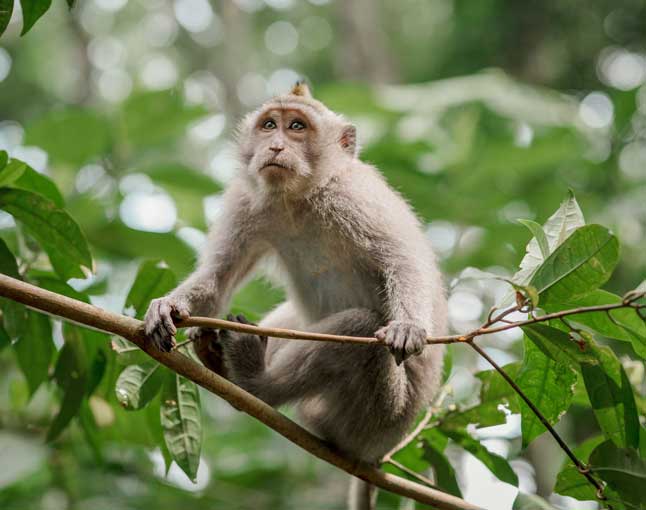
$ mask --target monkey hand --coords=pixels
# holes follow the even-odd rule
[[[152,301],[145,316],[145,321],[144,329],[145,333],[152,341],[157,348],[168,353],[174,347],[175,343],[174,337],[177,330],[172,318],[177,318],[184,319],[190,317],[190,311],[187,303],[183,300],[170,296],[166,296]]]
[[[245,388],[244,381],[259,374],[264,370],[265,362],[265,354],[267,342],[267,337],[248,333],[244,333],[221,329],[218,332],[218,343],[221,347],[224,360],[225,369],[227,374],[233,382]],[[253,325],[242,315],[233,316],[229,314],[226,320],[238,322],[242,324]]]
[[[412,355],[419,355],[425,346],[427,334],[425,329],[412,323],[400,321],[391,321],[375,333],[375,337],[385,343],[395,358],[397,365],[399,365]]]

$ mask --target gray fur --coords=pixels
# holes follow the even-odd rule
[[[314,99],[293,94],[276,98],[245,118],[239,130],[241,171],[225,192],[223,213],[212,229],[197,270],[169,295],[153,302],[146,316],[146,331],[160,349],[168,350],[173,345],[175,330],[171,316],[216,315],[226,307],[231,295],[261,259],[272,258],[281,269],[289,299],[264,318],[261,325],[347,335],[374,336],[384,340],[387,346],[368,346],[286,340],[220,331],[218,339],[227,378],[271,405],[295,404],[306,427],[350,456],[371,463],[378,463],[382,456],[398,443],[440,385],[443,346],[425,346],[425,336],[446,333],[446,306],[441,279],[433,253],[417,218],[403,198],[389,187],[377,169],[360,161],[354,150],[348,150],[349,123]],[[306,130],[292,130],[294,117],[305,121]],[[264,128],[267,118],[274,120],[276,128]],[[357,493],[371,494],[365,487]]]

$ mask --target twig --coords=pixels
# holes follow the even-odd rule
[[[524,401],[553,437],[561,448],[572,461],[579,472],[596,488],[598,499],[603,500],[607,499],[603,495],[604,486],[590,474],[588,467],[581,462],[551,425],[541,412],[516,383],[506,372],[503,368],[498,365],[483,349],[471,340],[468,344],[495,369]]]
[[[437,487],[432,480],[421,474],[411,469],[397,461],[393,459],[389,459],[385,462],[392,465],[403,472],[416,479],[422,483],[430,487],[437,489]]]
[[[372,337],[359,337],[316,333],[280,328],[271,328],[247,325],[225,320],[205,317],[192,317],[177,322],[177,327],[181,328],[193,326],[216,329],[224,329],[254,334],[262,336],[272,336],[278,338],[297,340],[324,341],[342,343],[369,344],[384,344],[384,342]],[[646,305],[635,304],[636,300],[644,296],[645,292],[636,293],[632,292],[626,295],[631,296],[631,300],[624,299],[619,303],[583,307],[551,313],[521,321],[507,323],[503,325],[492,327],[493,321],[465,334],[427,337],[427,344],[447,344],[467,342],[478,336],[495,333],[526,325],[538,323],[573,315],[627,308],[632,308],[638,311],[646,309]],[[495,320],[501,319],[516,309],[509,309],[499,315]],[[177,345],[182,346],[191,341],[188,340]]]
[[[432,409],[433,408],[429,407],[426,412],[424,416],[420,421],[413,431],[409,434],[397,445],[392,449],[383,457],[382,462],[390,462],[391,458],[398,452],[403,449],[415,440],[419,434],[423,431],[430,421],[432,417]]]
[[[384,489],[443,510],[483,510],[478,507],[459,498],[382,471],[373,466],[347,458],[294,422],[265,403],[232,383],[178,352],[165,353],[153,348],[143,332],[143,324],[139,320],[110,312],[89,304],[54,293],[4,275],[0,273],[0,296],[22,303],[36,310],[61,317],[76,323],[121,336],[135,343],[150,356],[174,371],[226,400],[236,408],[252,416],[313,455],[361,479]]]

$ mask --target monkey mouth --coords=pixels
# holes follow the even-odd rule
[[[291,168],[280,163],[273,161],[275,162],[269,162],[265,164],[260,168],[260,172],[264,171],[265,170],[276,169],[289,171],[292,169]]]

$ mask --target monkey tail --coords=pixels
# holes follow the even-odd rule
[[[375,510],[377,497],[377,487],[364,481],[352,476],[350,483],[348,506],[348,510]]]

